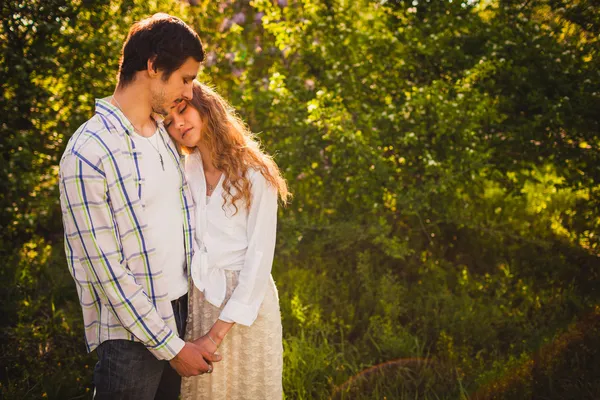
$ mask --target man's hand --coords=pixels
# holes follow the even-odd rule
[[[221,360],[221,356],[210,352],[194,343],[186,342],[181,351],[170,361],[170,365],[178,372],[178,374],[184,377],[196,376],[208,372],[212,372],[212,362],[217,362]]]

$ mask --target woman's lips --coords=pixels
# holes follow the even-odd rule
[[[185,136],[191,129],[192,129],[191,127],[187,129],[182,133],[182,140]]]

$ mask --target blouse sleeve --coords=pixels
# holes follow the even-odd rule
[[[248,216],[247,225],[248,247],[244,264],[239,276],[238,283],[229,300],[221,312],[220,319],[225,321],[239,323],[246,326],[252,325],[256,318],[270,280],[275,245],[277,217],[277,190],[269,184],[260,172],[255,172],[252,182],[252,201]]]

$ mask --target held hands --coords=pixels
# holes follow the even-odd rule
[[[212,363],[217,362],[221,360],[221,356],[217,354],[214,354],[216,347],[209,339],[206,339],[211,346],[205,345],[203,341],[204,337],[202,337],[193,342],[186,342],[181,351],[170,361],[170,365],[183,377],[189,377],[212,372]]]
[[[171,366],[182,376],[187,377],[199,375],[205,373],[212,373],[212,362],[217,362],[221,360],[221,356],[216,353],[218,347],[227,333],[235,323],[225,322],[218,319],[209,332],[205,335],[191,342],[186,342],[184,347],[175,358],[170,361]]]
[[[218,349],[218,343],[213,340],[209,333],[195,340],[193,343],[206,350],[209,354],[214,355]]]

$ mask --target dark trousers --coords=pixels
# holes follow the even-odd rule
[[[178,400],[180,391],[181,378],[174,369],[170,366],[168,361],[156,359],[146,348],[142,343],[125,340],[108,340],[99,345],[97,349],[98,361],[95,367],[93,377],[95,389],[94,400]],[[187,316],[187,294],[172,303],[178,331],[180,338],[184,335]]]

